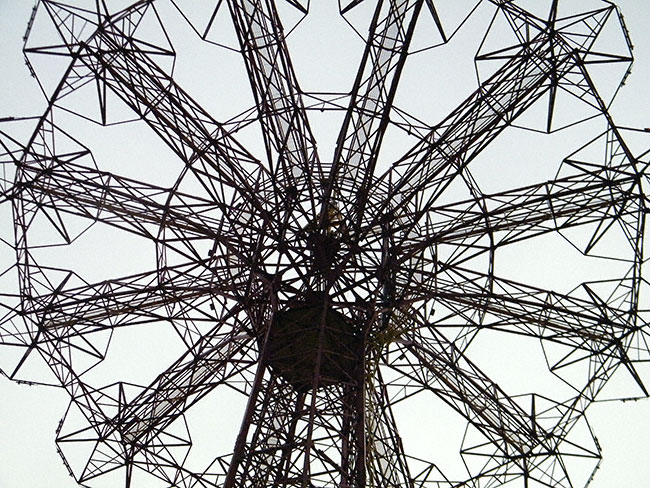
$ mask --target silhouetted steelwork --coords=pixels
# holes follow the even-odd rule
[[[29,24],[24,51],[28,57],[45,54],[69,57],[69,65],[48,95],[48,105],[27,142],[0,131],[4,166],[12,174],[3,181],[2,203],[13,210],[16,260],[5,276],[16,276],[18,293],[4,293],[0,335],[4,348],[22,351],[6,375],[18,381],[31,356],[40,355],[49,366],[57,384],[70,394],[71,406],[56,432],[59,451],[74,478],[83,484],[113,470],[123,470],[127,487],[138,469],[152,474],[162,486],[285,487],[408,487],[495,486],[519,480],[519,486],[571,487],[571,459],[600,461],[600,447],[586,424],[585,412],[617,369],[633,378],[643,396],[649,394],[634,364],[649,360],[648,327],[641,300],[648,155],[635,153],[626,142],[625,131],[615,125],[590,75],[590,63],[631,63],[631,44],[617,8],[611,4],[563,18],[555,0],[543,19],[508,1],[483,2],[509,24],[517,43],[488,51],[489,26],[475,62],[498,62],[491,75],[439,124],[428,127],[396,106],[396,95],[418,24],[436,25],[443,44],[453,36],[434,0],[377,1],[356,76],[348,93],[307,93],[300,88],[275,2],[268,0],[215,0],[200,26],[185,15],[183,3],[171,2],[205,41],[217,14],[229,13],[252,91],[254,107],[227,123],[219,122],[177,83],[167,61],[176,55],[153,0],[142,0],[113,13],[102,0],[87,3],[39,0]],[[605,132],[565,159],[555,179],[492,194],[481,193],[467,170],[473,159],[530,107],[548,97],[547,131],[554,129],[556,99],[561,90],[589,105],[606,124]],[[108,124],[110,99],[119,99],[183,162],[175,185],[159,186],[99,169],[90,150],[56,121],[79,113],[67,98],[88,84],[94,87],[99,105],[97,123]],[[619,238],[602,258],[626,268],[620,276],[586,284],[567,294],[502,278],[495,272],[494,252],[511,244],[577,228],[579,238],[566,238],[586,256],[613,233]],[[70,221],[112,226],[154,243],[158,267],[150,271],[91,284],[72,270],[38,262],[36,249],[55,241],[70,244],[83,232]],[[540,339],[551,372],[568,381],[573,395],[549,399],[538,393],[511,396],[471,360],[470,343],[485,329]],[[177,332],[185,352],[147,387],[121,382],[93,387],[89,375],[109,354],[109,339],[117,328],[149,323],[164,324]],[[467,421],[467,431],[460,454],[467,469],[465,478],[443,474],[446,467],[410,454],[409,440],[401,438],[393,407],[419,393],[431,392]],[[234,446],[197,469],[186,457],[192,443],[185,416],[200,399],[228,388],[248,398]],[[311,109],[344,112],[332,161],[324,161],[308,119]],[[377,162],[388,130],[399,129],[412,140],[410,149],[384,171]],[[595,42],[608,22],[617,26],[628,50],[622,54],[602,52]],[[266,156],[260,160],[233,135],[248,126],[258,126]],[[60,38],[48,45],[30,43],[34,22],[47,20]],[[445,197],[460,180],[465,186],[467,198]],[[152,31],[145,20],[160,24],[160,42],[146,38]],[[292,8],[309,16],[309,2],[287,1]],[[358,0],[339,4],[342,17],[363,2]],[[565,369],[578,365],[587,373],[564,378]],[[600,161],[587,149],[602,146]],[[45,222],[49,233],[45,238],[37,226]],[[117,155],[130,151],[115,141]]]

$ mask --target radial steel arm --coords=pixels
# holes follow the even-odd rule
[[[265,143],[272,163],[271,171],[277,191],[286,198],[293,199],[297,194],[300,200],[320,201],[322,190],[320,182],[323,173],[316,149],[316,142],[310,128],[297,79],[292,64],[279,17],[274,2],[267,0],[229,0],[229,4],[243,56],[255,98]],[[315,220],[315,215],[308,215],[310,221]],[[277,162],[272,160],[277,154]]]
[[[407,58],[409,46],[422,5],[424,0],[378,1],[369,32],[368,39],[352,91],[352,95],[338,139],[331,171],[328,182],[328,198],[334,208],[343,215],[350,228],[355,229],[359,226],[374,178],[373,174],[384,135],[390,120],[391,110],[401,74]],[[327,206],[322,212],[321,219],[325,219],[332,210]]]
[[[441,334],[433,329],[420,332],[406,332],[394,345],[395,351],[386,355],[385,365],[394,370],[401,377],[395,380],[395,385],[413,384],[430,391],[467,419],[469,423],[483,435],[495,451],[492,455],[497,466],[488,468],[497,472],[500,466],[510,464],[526,479],[530,478],[540,480],[547,476],[544,465],[550,462],[559,462],[559,466],[563,466],[561,460],[566,446],[568,456],[582,449],[574,445],[563,446],[562,437],[555,432],[542,427],[535,416],[535,412],[527,411],[488,377],[457,348]],[[559,484],[566,480],[566,472],[561,468],[551,475],[554,481]],[[599,455],[584,449],[584,455],[594,457]]]
[[[639,328],[639,324],[635,323],[633,311],[618,309],[604,302],[585,284],[584,291],[590,299],[581,298],[538,288],[474,271],[455,267],[448,269],[441,269],[436,273],[426,274],[424,282],[417,284],[398,283],[401,292],[415,300],[439,300],[454,310],[460,318],[471,316],[465,311],[482,311],[488,314],[481,326],[527,335],[541,339],[570,345],[575,348],[599,354],[617,346],[622,338],[631,334]]]
[[[138,15],[138,11],[148,8],[148,2],[142,2],[111,17],[103,18],[92,35],[86,39],[68,38],[67,32],[62,34],[64,41],[68,43],[73,57],[98,77],[121,99],[138,114],[187,165],[192,165],[192,171],[211,173],[225,187],[215,195],[219,203],[230,203],[232,192],[263,213],[260,200],[267,177],[256,159],[234,140],[230,134],[174,81],[133,38],[122,31],[122,26],[129,25],[129,17]],[[67,15],[60,29],[75,33],[71,22],[85,20],[75,19],[75,15]],[[61,8],[52,2],[45,2],[51,10]]]
[[[217,387],[227,383],[233,385],[240,381],[242,392],[247,389],[246,382],[251,381],[245,374],[257,361],[253,338],[247,331],[247,327],[238,317],[235,310],[230,313],[224,313],[215,327],[191,350],[187,352],[156,378],[152,384],[131,400],[118,397],[119,414],[111,419],[104,414],[90,417],[88,427],[60,434],[57,440],[59,444],[82,442],[99,434],[100,442],[91,455],[86,469],[80,477],[83,482],[115,468],[135,462],[142,462],[138,455],[149,456],[148,451],[157,452],[165,443],[164,434],[167,427],[202,398]],[[115,452],[114,457],[108,462],[102,457],[105,450]]]
[[[62,287],[51,294],[37,297],[34,302],[35,307],[28,313],[43,317],[42,326],[47,329],[72,328],[67,334],[75,335],[130,324],[154,321],[165,318],[165,314],[157,311],[167,305],[179,302],[190,302],[201,297],[207,298],[215,291],[211,282],[211,276],[197,277],[183,272],[196,266],[185,266],[174,269],[164,269],[132,276],[117,280],[109,280],[86,286],[67,289]],[[174,279],[167,283],[159,283],[162,272],[168,275],[174,275]]]
[[[81,216],[94,221],[99,221],[156,241],[161,226],[180,232],[189,237],[209,238],[226,242],[229,240],[216,231],[224,226],[218,219],[202,215],[206,209],[213,210],[215,203],[201,199],[194,195],[182,194],[176,191],[124,177],[85,166],[67,162],[49,164],[46,168],[38,168],[31,165],[24,167],[24,181],[10,188],[4,195],[6,199],[20,198],[39,203],[39,209],[47,208],[55,211]],[[172,195],[192,208],[193,212],[188,212],[186,208],[173,208],[168,201]]]
[[[468,360],[454,345],[438,333],[433,333],[428,337],[407,332],[396,344],[398,352],[387,357],[386,366],[397,367],[397,362],[392,363],[392,358],[399,362],[400,368],[414,381],[420,382],[465,417],[490,440],[502,449],[515,455],[530,455],[535,448],[549,449],[548,440],[549,436],[530,417],[529,413],[525,411],[475,365]],[[400,353],[406,355],[400,358]]]
[[[461,104],[403,157],[381,178],[388,183],[390,199],[386,209],[400,209],[410,202],[416,206],[418,212],[427,210],[448,186],[453,178],[501,132],[555,84],[580,64],[603,26],[609,12],[606,8],[591,15],[589,32],[582,36],[582,45],[576,46],[549,27],[533,28],[540,32],[530,40],[524,39],[517,51],[509,50],[505,64],[480,86],[478,90]]]
[[[546,233],[578,226],[620,219],[637,211],[640,197],[639,176],[630,164],[619,167],[602,169],[489,195],[483,195],[478,202],[474,199],[441,206],[432,206],[425,214],[419,231],[426,237],[421,239],[403,242],[404,256],[414,255],[430,246],[471,244],[474,239],[491,235],[494,239],[493,247],[498,247]]]

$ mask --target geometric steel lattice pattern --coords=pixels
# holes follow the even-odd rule
[[[631,70],[633,45],[619,8],[610,2],[394,0],[342,0],[328,4],[303,0],[138,0],[38,0],[28,22],[23,48],[26,66],[48,101],[39,117],[0,114],[2,245],[0,329],[1,372],[11,380],[54,386],[67,394],[70,404],[56,430],[56,448],[71,476],[82,486],[241,487],[574,487],[597,480],[602,448],[588,422],[594,402],[647,397],[647,364],[650,358],[647,281],[643,277],[650,129],[617,126],[615,107]],[[318,53],[321,45],[342,44],[333,59]],[[461,67],[475,68],[471,81]]]

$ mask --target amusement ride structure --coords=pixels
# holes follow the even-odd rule
[[[602,449],[588,423],[590,406],[601,399],[647,397],[645,368],[650,356],[647,284],[643,277],[650,129],[619,127],[612,112],[620,88],[631,71],[632,42],[618,7],[610,2],[351,0],[330,3],[337,23],[319,32],[316,16],[321,2],[302,0],[142,0],[116,5],[106,0],[39,0],[34,8],[24,39],[25,62],[48,101],[42,115],[0,114],[1,205],[4,209],[3,255],[12,258],[2,271],[0,295],[0,368],[11,380],[56,386],[69,394],[70,404],[56,430],[56,447],[72,477],[82,486],[173,487],[583,487],[596,477]],[[301,61],[311,54],[300,42],[310,31],[353,40],[345,48],[358,68],[344,75],[346,88],[318,91],[302,85]],[[462,61],[452,53],[472,35],[478,86],[466,94],[454,79],[445,81],[449,94],[440,93],[434,75]],[[533,137],[540,167],[552,169],[538,178],[527,161],[498,165]],[[202,422],[223,416],[230,404],[230,433],[201,445]],[[448,420],[462,424],[459,440],[427,436],[427,424]],[[535,369],[493,367],[517,355],[518,342],[537,363]],[[137,381],[141,354],[165,364],[144,382]],[[553,161],[553,145],[566,133],[572,149]],[[437,120],[424,121],[429,103],[452,108]],[[329,65],[334,77],[343,58],[310,61]],[[562,263],[553,282],[544,280],[555,259]],[[222,86],[234,75],[241,77],[229,93]],[[449,467],[435,453],[451,452]],[[119,263],[135,263],[122,274]],[[228,57],[236,68],[219,64]]]

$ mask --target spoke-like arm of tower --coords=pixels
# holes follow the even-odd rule
[[[68,335],[76,335],[119,326],[162,320],[169,317],[160,309],[179,302],[188,307],[195,300],[202,297],[206,299],[213,293],[211,276],[199,277],[185,274],[184,271],[191,270],[194,266],[187,266],[172,268],[145,273],[117,280],[109,280],[81,287],[57,290],[52,294],[38,297],[38,304],[28,312],[42,318],[42,326],[47,329],[71,328]],[[176,275],[170,283],[160,283],[159,278],[162,271],[169,275]]]
[[[65,287],[72,275],[68,275],[51,293],[33,297],[28,307],[23,307],[20,313],[26,329],[17,330],[8,326],[17,319],[14,315],[5,316],[0,324],[1,329],[0,340],[4,343],[32,347],[52,339],[63,340],[129,325],[181,319],[197,308],[207,308],[210,300],[216,294],[211,277],[192,276],[195,264],[162,269],[169,281],[160,282],[161,269],[122,278],[74,287]],[[88,342],[89,354],[100,355]]]
[[[591,354],[617,354],[622,340],[632,335],[638,328],[633,311],[615,308],[605,303],[592,289],[585,287],[584,291],[590,299],[576,297],[534,287],[482,273],[456,267],[435,272],[422,272],[422,282],[416,284],[402,282],[398,284],[401,292],[415,300],[435,300],[452,310],[454,314],[468,320],[477,312],[484,313],[480,327],[526,335],[544,340],[567,345]],[[453,325],[461,327],[468,324],[457,322]],[[441,317],[441,324],[445,321],[445,317]]]
[[[204,338],[193,351],[187,353],[164,372],[145,390],[125,407],[125,421],[122,425],[122,437],[128,443],[146,444],[142,437],[151,437],[152,433],[161,432],[176,418],[188,409],[201,398],[218,386],[227,382],[251,367],[258,361],[253,338],[237,320],[233,317],[228,319],[236,324],[225,332],[223,324],[208,334]],[[239,387],[244,391],[249,387],[243,384]]]
[[[81,484],[102,474],[126,466],[126,483],[130,485],[131,473],[134,464],[165,479],[171,470],[174,476],[204,483],[204,479],[219,474],[218,468],[209,475],[205,473],[198,475],[183,468],[183,460],[173,453],[178,445],[188,444],[189,440],[172,434],[167,437],[163,434],[159,435],[153,447],[149,445],[134,446],[125,441],[116,427],[116,421],[126,398],[124,384],[120,383],[112,385],[107,388],[97,389],[87,384],[70,368],[69,347],[61,347],[54,338],[42,344],[43,355],[48,365],[72,399],[71,408],[57,428],[57,445],[65,449],[69,446],[87,446],[90,439],[93,444],[92,451],[84,456],[68,456],[60,450],[64,463],[71,475]],[[68,417],[74,409],[86,420],[85,425],[80,425],[77,418],[69,421]],[[145,450],[145,455],[138,458],[137,454]],[[77,465],[78,460],[84,464]]]
[[[397,374],[387,387],[397,392],[393,397],[394,403],[416,391],[429,390],[467,419],[472,427],[482,435],[478,438],[470,432],[469,436],[479,445],[463,447],[464,455],[475,454],[481,456],[479,472],[472,472],[472,476],[501,477],[505,468],[511,476],[521,476],[526,480],[537,480],[550,486],[570,486],[570,475],[564,462],[565,456],[598,459],[600,455],[597,445],[593,439],[581,439],[579,444],[565,438],[578,419],[579,415],[544,428],[541,423],[549,424],[544,418],[544,412],[537,413],[533,396],[529,410],[523,406],[524,396],[517,399],[509,396],[457,348],[441,334],[429,330],[430,334],[426,332],[403,337],[396,346],[394,351],[386,356],[385,364]],[[557,466],[550,474],[546,467],[550,463]]]
[[[148,5],[144,2],[115,16],[105,18],[94,33],[86,41],[75,39],[70,46],[77,63],[82,63],[147,123],[192,171],[209,173],[222,185],[221,194],[215,195],[219,203],[232,203],[233,194],[258,213],[263,213],[264,198],[270,198],[267,174],[257,160],[242,146],[163,70],[155,62],[134,40],[120,29],[120,25],[128,21],[128,17]],[[67,22],[74,22],[74,15],[67,15]],[[70,26],[70,32],[76,31]]]
[[[390,114],[401,73],[407,58],[409,46],[422,5],[424,0],[397,1],[378,1],[361,62],[354,84],[349,105],[338,138],[329,180],[328,199],[346,219],[350,228],[355,230],[359,225],[368,197],[375,167],[385,131],[389,123]],[[331,211],[329,206],[323,212]]]
[[[192,165],[193,170],[207,172],[258,211],[262,209],[261,197],[264,193],[264,179],[257,160],[241,146],[205,111],[147,56],[133,46],[123,48],[116,39],[121,33],[105,33],[94,38],[94,45],[87,48],[87,55],[80,58],[98,74],[104,71],[108,86],[148,124],[181,159],[186,165]],[[225,191],[219,198],[218,203],[224,204],[230,201],[230,195]]]
[[[253,337],[246,331],[247,327],[236,307],[223,315],[214,329],[189,351],[178,359],[137,396],[128,402],[123,398],[119,399],[119,414],[114,419],[101,414],[89,418],[91,425],[84,429],[59,435],[58,443],[83,442],[89,437],[100,435],[101,440],[87,463],[94,469],[81,474],[82,481],[132,462],[143,462],[137,458],[141,452],[146,458],[165,445],[165,429],[208,393],[223,384],[238,385],[245,393],[252,378],[249,371],[257,362],[257,353]],[[101,453],[105,448],[117,453],[114,459],[107,462]],[[178,441],[171,436],[168,442]],[[82,397],[74,401],[83,401]]]
[[[210,180],[206,185],[215,208],[222,210],[233,206],[240,209],[246,208],[249,215],[253,216],[250,225],[256,225],[265,195],[263,188],[265,175],[258,162],[234,141],[219,124],[210,117],[161,70],[157,67],[146,53],[139,51],[133,40],[118,29],[118,25],[137,25],[139,17],[151,2],[145,1],[139,2],[112,17],[102,18],[101,25],[82,18],[77,19],[75,9],[70,10],[63,4],[45,1],[43,3],[53,17],[59,18],[63,41],[67,43],[73,60],[51,98],[50,103],[25,150],[26,154],[37,154],[35,161],[26,161],[40,170],[54,170],[50,166],[58,161],[48,151],[55,151],[50,142],[57,130],[51,120],[55,104],[73,85],[67,78],[74,77],[81,64],[90,68],[95,75],[111,88],[147,122],[183,160],[199,180]],[[24,207],[27,203],[20,199],[14,199],[17,231],[17,262],[21,294],[28,299],[39,294],[34,289],[29,270],[36,265],[26,250],[28,217],[36,210]],[[22,189],[34,179],[23,165],[17,169],[14,189]],[[83,42],[73,36],[79,25],[96,27],[94,33]],[[114,194],[105,194],[108,201],[84,202],[88,204],[108,203]],[[237,220],[225,212],[221,212],[224,216],[221,222]],[[173,225],[166,219],[164,228],[174,233]],[[91,182],[77,182],[87,189]],[[59,226],[65,236],[65,225],[60,222]],[[109,218],[114,225],[122,219]],[[219,226],[219,234],[224,235],[224,226]],[[231,172],[226,162],[236,168]],[[49,159],[38,158],[39,153]],[[50,176],[49,183],[57,179]],[[121,222],[117,226],[129,227]],[[39,196],[39,201],[49,197]]]
[[[107,224],[153,240],[157,239],[161,226],[192,238],[210,238],[229,245],[228,233],[218,232],[228,226],[222,221],[202,214],[209,210],[215,211],[214,202],[157,186],[93,168],[52,157],[52,163],[40,168],[30,163],[22,166],[23,178],[2,195],[6,199],[24,198],[38,203],[39,210],[49,209],[53,212],[69,213]],[[172,195],[192,210],[170,206],[169,201]],[[63,235],[67,232],[63,226],[59,231]]]
[[[235,297],[246,285],[249,279],[248,270],[234,270],[211,261],[163,268],[127,277],[74,287],[65,287],[72,275],[68,275],[51,293],[32,298],[27,307],[23,306],[20,313],[25,328],[18,330],[10,324],[16,320],[17,310],[3,318],[0,324],[0,341],[7,344],[33,347],[56,338],[66,341],[72,338],[131,325],[171,321],[187,341],[194,342],[193,336],[200,334],[196,328],[202,323],[215,321],[212,301]],[[94,356],[101,354],[88,343],[88,353]],[[188,330],[186,320],[191,324]]]
[[[499,457],[511,460],[526,457],[536,457],[557,456],[558,438],[540,426],[533,413],[527,411],[506,393],[472,362],[449,340],[431,327],[418,332],[410,316],[397,314],[393,319],[405,321],[404,327],[412,332],[405,332],[391,347],[395,349],[384,356],[384,364],[396,374],[394,385],[388,384],[389,389],[398,385],[429,390],[468,420],[500,453]]]
[[[494,248],[553,231],[609,220],[624,220],[629,216],[636,216],[641,209],[639,179],[633,166],[627,163],[619,167],[609,167],[506,191],[496,194],[482,196],[480,200],[469,200],[446,205],[430,207],[421,220],[420,231],[423,237],[402,240],[400,246],[402,259],[419,254],[428,248],[441,245],[458,245],[472,248],[476,241],[476,249],[469,249],[468,254],[473,256],[480,246],[487,245],[478,241],[483,238],[491,237],[490,247]],[[598,226],[591,241],[595,242],[610,226]]]
[[[315,203],[320,201],[321,185],[323,174],[316,148],[316,141],[311,131],[280,21],[274,2],[269,0],[230,0],[229,4],[259,114],[263,135],[270,161],[276,193],[292,200],[298,195],[300,200],[310,200]],[[310,215],[309,220],[314,222],[316,215]]]
[[[546,32],[542,32],[533,39],[525,44],[473,94],[461,104],[403,157],[382,177],[388,184],[389,192],[385,210],[391,210],[398,215],[408,203],[415,205],[417,214],[429,209],[449,185],[454,177],[464,170],[467,164],[500,133],[549,89],[551,77],[561,79],[576,65],[578,59],[571,49],[557,41]]]

